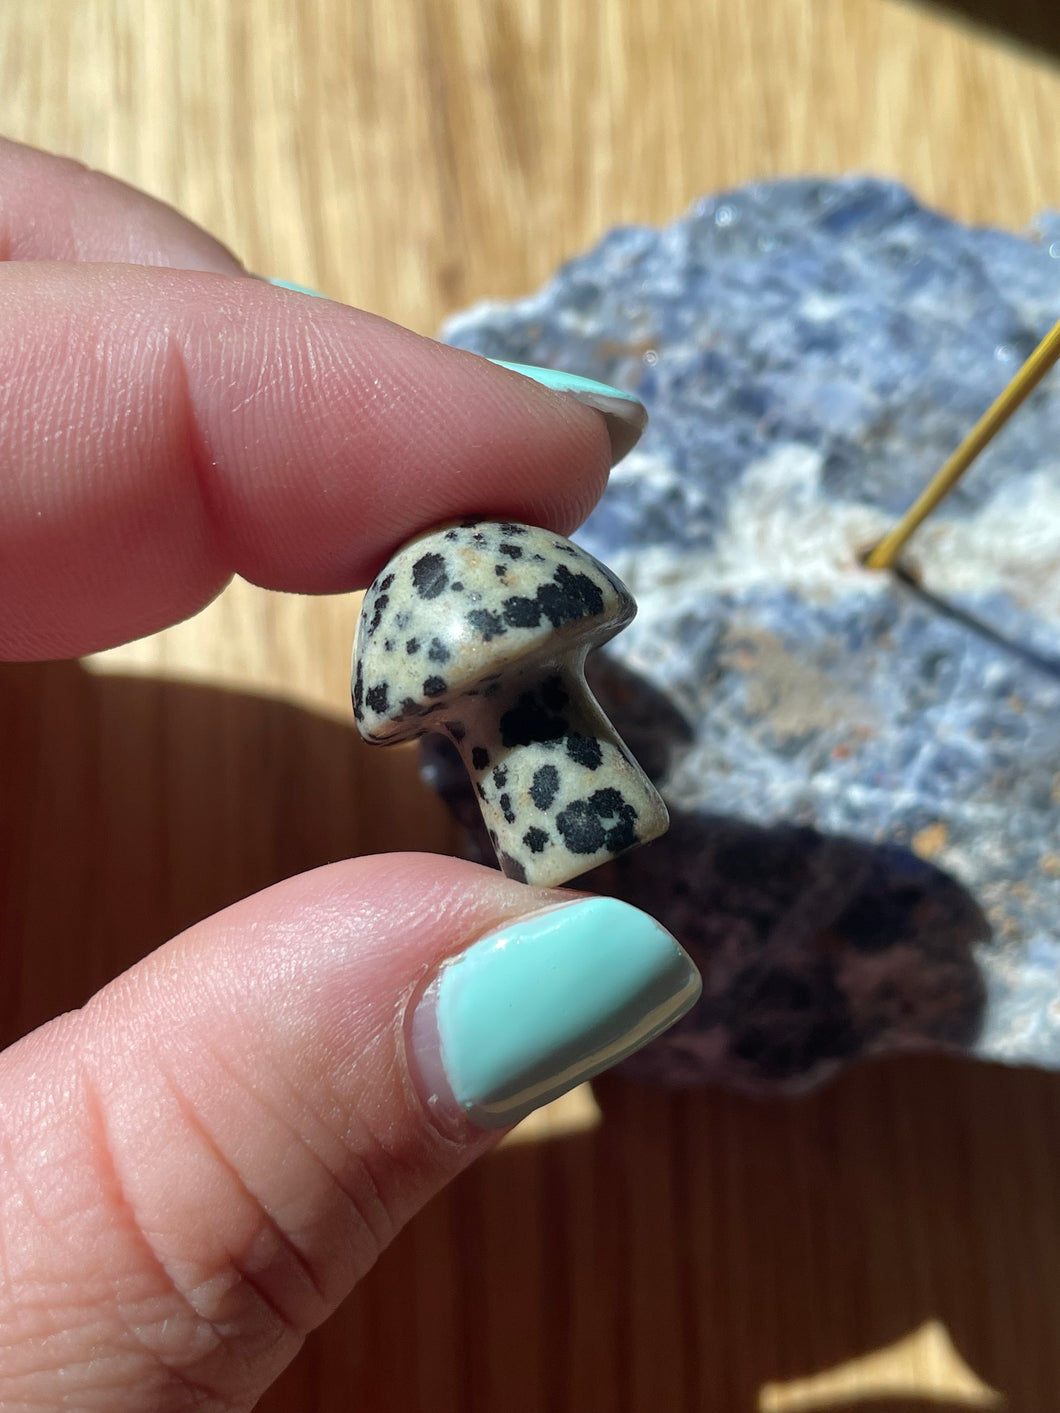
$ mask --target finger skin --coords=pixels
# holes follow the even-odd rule
[[[482,360],[345,306],[272,288],[262,282],[179,270],[31,263],[0,266],[0,658],[36,658],[82,654],[151,632],[200,610],[234,573],[268,587],[306,593],[342,592],[367,583],[398,544],[445,519],[478,513],[525,521],[568,532],[584,519],[605,485],[611,454],[604,420],[592,409]]]
[[[0,1407],[248,1409],[411,1213],[497,1136],[434,1127],[419,1101],[405,1059],[405,1011],[446,955],[550,897],[453,860],[407,857],[359,860],[290,881],[199,925],[114,983],[81,1012],[55,1021],[0,1056]],[[75,165],[0,142],[0,255],[19,262],[86,261],[124,264],[12,264],[0,269],[0,657],[74,655],[145,633],[195,612],[236,572],[263,584],[312,593],[364,584],[398,543],[441,519],[478,512],[570,529],[589,511],[605,481],[610,449],[603,420],[576,402],[366,315],[248,281],[230,255],[168,208]]]
[[[51,1023],[0,1056],[0,1234],[0,1407],[68,1405],[122,1411],[156,1407],[248,1408],[296,1352],[306,1332],[326,1317],[416,1208],[496,1139],[474,1128],[442,1134],[417,1096],[406,1059],[405,1012],[443,960],[509,918],[555,901],[557,895],[511,883],[492,871],[438,856],[394,855],[343,863],[289,880],[198,925],[111,984],[83,1010]]]
[[[233,275],[245,273],[238,260],[219,242],[170,207],[106,175],[80,164],[0,137],[0,261],[47,261],[122,262],[203,270]]]

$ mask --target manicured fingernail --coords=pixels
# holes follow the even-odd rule
[[[274,286],[295,292],[319,298],[330,298],[320,292],[296,283],[277,278],[267,277],[267,282]]]
[[[554,391],[565,393],[600,412],[606,421],[612,448],[612,464],[616,464],[638,441],[647,423],[648,415],[644,406],[634,395],[606,384],[567,372],[491,359],[496,365],[520,374]]]
[[[454,1105],[483,1128],[505,1127],[622,1059],[664,1031],[691,1008],[700,994],[700,977],[692,962],[672,936],[648,915],[613,898],[594,896],[516,920],[477,942],[443,967],[418,1004],[410,1032],[421,1089],[442,1122]]]

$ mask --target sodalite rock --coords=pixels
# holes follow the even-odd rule
[[[652,416],[644,441],[617,467],[602,502],[576,538],[627,582],[640,607],[635,624],[607,649],[595,684],[606,712],[659,784],[674,821],[667,837],[614,863],[597,885],[654,912],[694,954],[705,975],[703,1002],[681,1025],[633,1061],[641,1073],[676,1082],[721,1082],[756,1091],[807,1088],[844,1061],[876,1051],[946,1045],[998,1060],[1060,1066],[1060,374],[1053,372],[911,544],[908,581],[862,569],[857,555],[895,520],[1060,314],[1060,216],[1043,216],[1027,238],[952,224],[894,184],[856,179],[759,184],[702,202],[666,230],[616,229],[528,300],[479,307],[449,324],[448,341],[495,358],[567,368],[639,393]],[[447,759],[433,753],[426,768],[458,809],[466,809]]]

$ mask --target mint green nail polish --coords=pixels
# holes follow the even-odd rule
[[[619,399],[643,407],[635,395],[601,382],[563,371],[490,359],[495,364],[527,377],[555,391],[569,393],[576,396],[595,396],[608,399]]]
[[[512,923],[476,943],[442,969],[420,1006],[433,1007],[433,1026],[413,1025],[417,1049],[433,1031],[438,1056],[422,1056],[421,1071],[428,1080],[439,1068],[452,1097],[471,1119],[485,1127],[505,1127],[628,1055],[665,1030],[694,1004],[701,990],[698,972],[674,938],[649,916],[616,899],[601,897],[580,900]]]
[[[267,281],[274,286],[318,298],[327,298],[329,297],[320,293],[320,292],[296,283],[277,278],[270,278]]]
[[[612,446],[612,464],[617,463],[635,444],[647,424],[647,411],[636,396],[625,391],[597,381],[563,371],[490,359],[495,365],[524,376],[554,391],[567,394],[600,412],[605,417]]]

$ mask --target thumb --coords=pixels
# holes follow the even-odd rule
[[[643,914],[614,900],[529,889],[476,866],[434,856],[391,855],[346,862],[289,880],[192,928],[111,984],[83,1009],[34,1032],[0,1058],[0,1405],[4,1408],[249,1408],[295,1353],[306,1333],[329,1314],[413,1212],[497,1137],[498,1130],[638,1047],[687,1011],[698,994],[698,975],[674,940]]]

